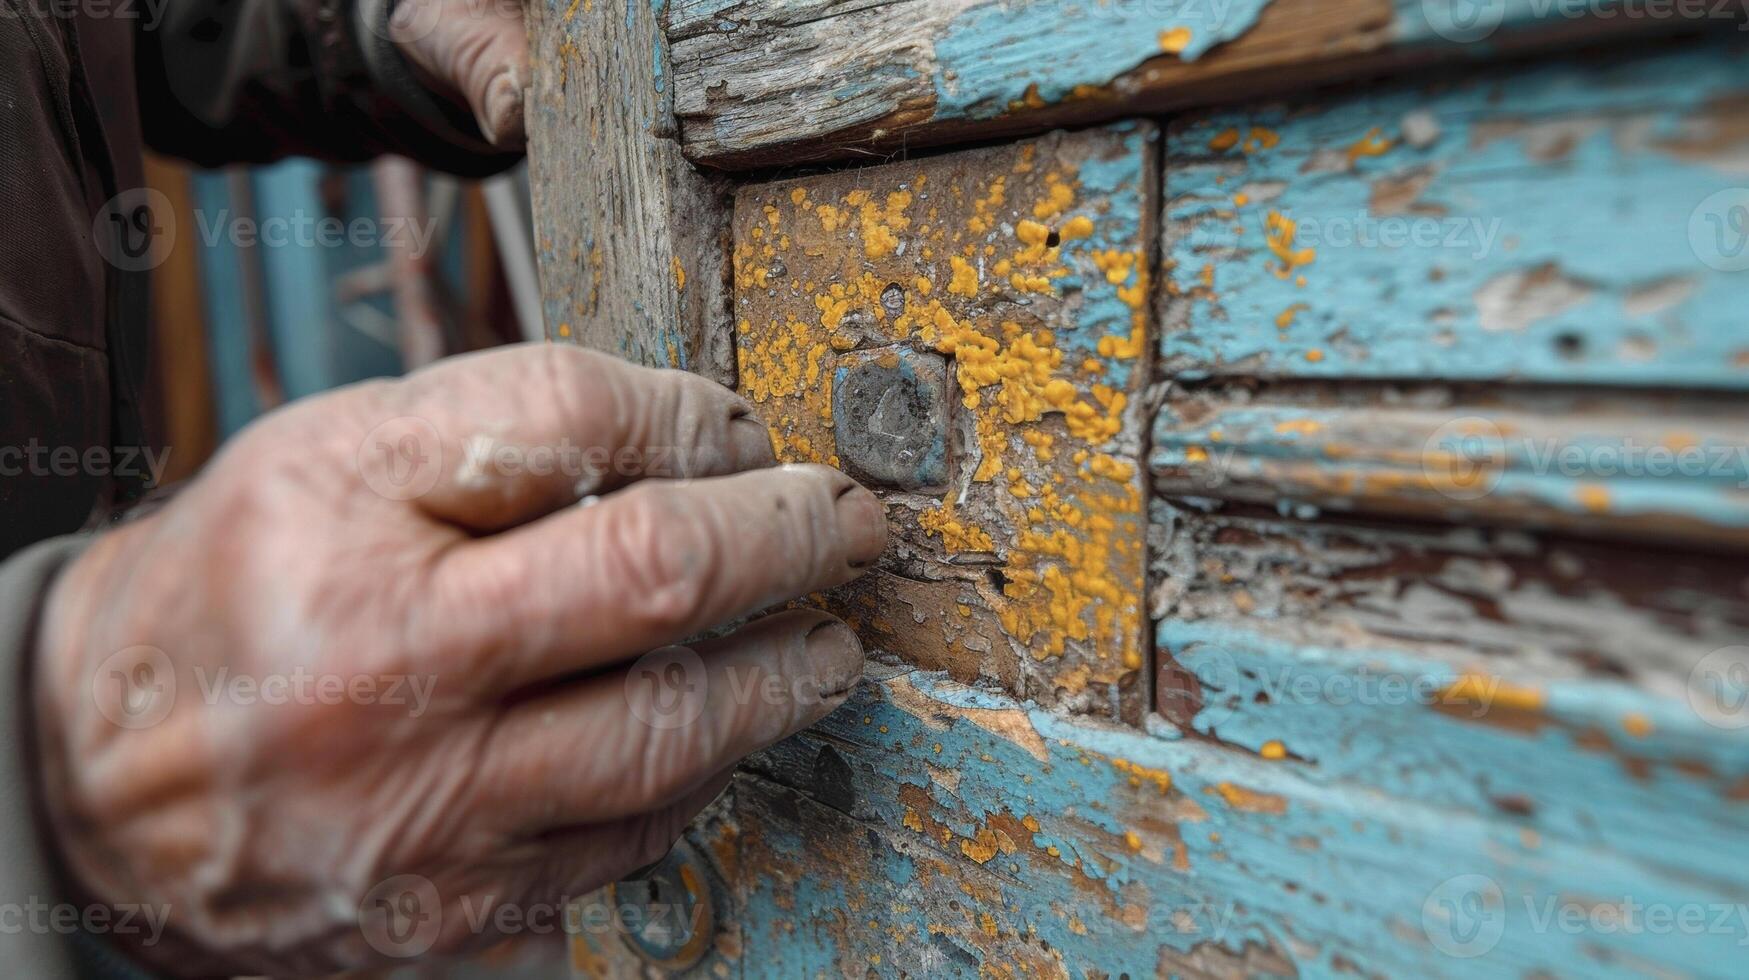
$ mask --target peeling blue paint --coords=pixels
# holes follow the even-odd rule
[[[1062,346],[1085,357],[1099,356],[1107,383],[1122,389],[1129,385],[1134,359],[1098,355],[1100,341],[1106,337],[1130,338],[1136,313],[1120,296],[1120,289],[1134,288],[1145,273],[1146,252],[1137,255],[1135,265],[1128,278],[1114,285],[1099,271],[1092,254],[1102,251],[1135,252],[1137,243],[1143,242],[1142,226],[1143,203],[1149,190],[1143,186],[1152,171],[1147,162],[1156,130],[1127,122],[1104,127],[1107,131],[1123,134],[1119,151],[1084,161],[1074,175],[1079,204],[1064,217],[1085,216],[1093,222],[1094,234],[1084,239],[1065,241],[1060,249],[1065,264],[1076,273],[1055,282],[1060,293],[1080,292],[1074,330],[1063,332],[1057,339]],[[1098,202],[1098,208],[1087,207],[1088,202]]]
[[[1440,495],[1453,487],[1434,478],[1474,466],[1471,482],[1445,498],[1453,513],[1523,503],[1579,514],[1602,513],[1618,517],[1687,519],[1720,529],[1749,529],[1749,447],[1720,433],[1625,433],[1585,429],[1583,416],[1576,417],[1559,436],[1525,432],[1512,419],[1465,410],[1449,411],[1450,423],[1434,426],[1442,414],[1380,411],[1373,415],[1347,410],[1272,406],[1227,408],[1187,424],[1165,408],[1155,419],[1152,465],[1204,476],[1218,483],[1244,480],[1259,485],[1279,484],[1287,493],[1312,481],[1289,477],[1290,467],[1312,477],[1338,497]],[[1619,420],[1598,421],[1599,428],[1619,427]]]
[[[1280,109],[1217,113],[1183,125],[1168,136],[1166,221],[1177,230],[1167,253],[1171,299],[1161,347],[1169,371],[1187,377],[1229,373],[1316,377],[1400,377],[1518,379],[1589,383],[1749,388],[1749,337],[1743,330],[1744,277],[1708,264],[1707,243],[1694,237],[1710,194],[1742,182],[1732,169],[1749,147],[1708,147],[1707,140],[1728,115],[1727,100],[1749,91],[1740,50],[1706,45],[1676,54],[1608,63],[1556,63],[1434,91],[1375,89],[1313,111]],[[1299,223],[1293,248],[1316,248],[1315,258],[1282,277],[1268,246],[1267,215],[1272,211]],[[1280,135],[1276,146],[1220,149],[1255,126]],[[1374,131],[1393,143],[1381,156],[1348,153]],[[1424,145],[1412,146],[1404,134],[1419,130]],[[1212,267],[1213,289],[1203,285],[1204,266]]]
[[[1079,85],[1102,85],[1149,59],[1163,55],[1160,34],[1176,28],[1189,29],[1190,38],[1178,56],[1192,62],[1217,45],[1243,35],[1255,22],[1268,0],[1163,0],[1141,3],[1124,0],[990,0],[955,17],[935,43],[936,117],[990,118],[1008,111],[1010,103],[1023,101],[1033,85],[1042,101],[1053,104],[1070,96]]]
[[[1578,684],[1550,692],[1550,714],[1570,721],[1646,706],[1668,730],[1639,749],[1655,760],[1651,779],[1639,784],[1610,756],[1574,746],[1570,734],[1525,735],[1446,717],[1421,706],[1304,709],[1326,721],[1288,717],[1285,705],[1251,705],[1236,685],[1241,714],[1209,729],[1228,739],[1287,738],[1314,760],[1269,762],[1235,745],[1168,739],[1057,715],[917,672],[865,687],[819,731],[771,750],[773,759],[805,760],[826,745],[846,761],[856,823],[824,807],[784,817],[785,803],[759,813],[770,820],[744,830],[772,860],[748,873],[741,926],[747,961],[774,975],[976,975],[980,963],[1022,964],[1032,954],[1066,975],[1149,975],[1165,951],[1204,957],[1268,948],[1300,975],[1351,973],[1436,977],[1528,975],[1638,976],[1647,967],[1700,976],[1728,973],[1749,933],[1749,867],[1733,858],[1749,826],[1749,806],[1723,799],[1718,783],[1749,770],[1744,743],[1702,730],[1634,692]],[[1168,649],[1219,641],[1247,668],[1262,663],[1327,674],[1364,660],[1357,651],[1315,651],[1299,666],[1298,652],[1185,626],[1161,628]],[[1706,910],[1712,929],[1614,928],[1606,915],[1572,924],[1574,914],[1626,900],[1642,908]],[[970,720],[971,709],[1016,711],[1031,725],[1047,758]],[[983,828],[1015,828],[1023,817],[1039,826],[979,865],[960,852]],[[1545,808],[1529,818],[1503,815],[1491,800],[1500,793],[1523,793]],[[1718,769],[1705,779],[1676,773],[1663,763],[1698,751]],[[1372,661],[1448,680],[1447,669],[1378,652]],[[1169,793],[1128,777],[1134,765],[1172,774]],[[928,804],[909,814],[900,793]],[[1648,853],[1663,843],[1672,860]]]

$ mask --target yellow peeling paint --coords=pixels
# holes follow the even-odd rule
[[[1538,689],[1512,685],[1488,675],[1464,674],[1440,692],[1439,700],[1446,703],[1472,705],[1484,708],[1499,708],[1524,711],[1541,711],[1546,703],[1546,694]]]
[[[1605,487],[1594,484],[1582,484],[1575,490],[1575,496],[1580,505],[1587,511],[1591,513],[1606,513],[1610,508],[1612,499],[1609,490]]]
[[[1279,760],[1286,757],[1285,745],[1280,740],[1271,740],[1264,743],[1260,749],[1260,754],[1263,758],[1271,760]]]
[[[1244,144],[1240,149],[1247,154],[1274,148],[1279,142],[1280,136],[1274,131],[1264,127],[1250,127],[1247,134]]]
[[[1225,152],[1235,147],[1240,142],[1240,132],[1235,128],[1229,128],[1221,131],[1211,138],[1208,144],[1210,150],[1216,152]]]
[[[1178,54],[1183,52],[1189,45],[1193,37],[1192,33],[1188,27],[1176,27],[1171,29],[1161,31],[1158,38],[1160,48],[1167,53]]]
[[[1294,241],[1297,229],[1296,223],[1275,210],[1270,210],[1266,218],[1266,244],[1279,263],[1273,270],[1278,278],[1285,279],[1293,275],[1299,267],[1315,262],[1316,252],[1313,248],[1294,249]]]
[[[678,257],[671,257],[672,269],[677,291],[684,291],[686,284],[686,274],[683,266]]]
[[[1360,157],[1377,157],[1387,152],[1395,145],[1393,140],[1381,138],[1379,128],[1373,127],[1361,138],[1347,148],[1346,153],[1347,161],[1351,167]]]
[[[1287,801],[1281,796],[1261,792],[1223,780],[1209,790],[1219,795],[1230,806],[1241,811],[1281,815],[1286,812]]]
[[[1164,795],[1171,789],[1172,781],[1170,773],[1164,770],[1142,766],[1124,759],[1115,757],[1108,760],[1114,770],[1127,776],[1130,786],[1139,787],[1146,783],[1150,783],[1155,786],[1160,794]]]

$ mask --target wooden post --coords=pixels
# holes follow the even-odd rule
[[[530,177],[547,337],[615,353],[646,365],[685,368],[728,385],[735,382],[733,336],[728,303],[728,205],[726,180],[701,174],[681,156],[661,25],[663,3],[638,0],[537,0],[530,4],[531,53],[535,71],[528,112]]]

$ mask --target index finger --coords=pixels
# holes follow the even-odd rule
[[[367,485],[386,497],[412,502],[431,517],[476,532],[494,532],[531,521],[591,495],[606,493],[646,477],[677,479],[725,475],[775,465],[769,432],[743,398],[709,380],[686,372],[639,367],[603,354],[565,345],[527,344],[448,359],[378,389],[360,421],[368,429],[358,450],[358,466]]]

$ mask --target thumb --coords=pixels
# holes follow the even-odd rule
[[[525,141],[523,100],[529,77],[527,36],[522,3],[517,0],[398,0],[389,21],[390,37],[437,93],[466,103],[473,112],[482,134],[492,145],[504,149],[520,148]]]

